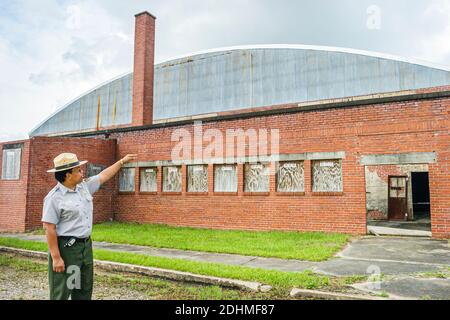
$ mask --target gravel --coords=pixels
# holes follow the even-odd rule
[[[48,300],[49,298],[46,265],[36,262],[43,267],[37,270],[30,271],[25,268],[20,268],[9,266],[0,266],[0,300]],[[140,290],[128,286],[118,285],[114,275],[108,275],[101,273],[95,271],[95,277],[93,300],[147,300],[152,298]]]

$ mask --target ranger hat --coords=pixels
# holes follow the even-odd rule
[[[75,168],[83,165],[87,163],[89,161],[79,161],[76,155],[71,153],[63,153],[59,155],[54,159],[54,169],[49,170],[46,172],[50,173],[59,172]]]

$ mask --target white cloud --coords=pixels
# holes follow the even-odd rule
[[[75,30],[80,29],[81,25],[81,10],[79,6],[75,5],[69,5],[66,9],[67,18],[66,21],[66,27],[71,30]]]
[[[450,1],[446,0],[432,0],[423,15],[423,19],[428,22],[432,23],[434,22],[437,26],[436,31],[421,38],[419,44],[420,54],[426,57],[431,61],[439,62],[445,64],[450,65]]]
[[[64,45],[51,52],[47,52],[47,56],[54,58],[36,73],[32,73],[30,79],[33,83],[43,85],[54,82],[70,83],[97,80],[110,78],[117,74],[123,73],[131,67],[132,43],[123,31],[120,23],[111,17],[108,12],[91,1],[80,1],[75,5],[69,5],[62,13],[64,24],[64,28],[58,31],[48,30],[48,35],[55,39],[65,38]],[[51,45],[50,50],[55,49]]]
[[[0,69],[3,75],[0,79],[0,127],[2,131],[1,141],[11,137],[26,137],[27,133],[49,115],[64,104],[102,82],[131,70],[132,60],[132,42],[120,23],[105,10],[89,1],[74,1],[71,5],[49,0],[45,0],[38,5],[36,1],[20,1],[10,10],[20,12],[16,17],[0,23]]]
[[[10,142],[28,139],[28,137],[26,133],[24,132],[17,132],[13,133],[7,132],[0,132],[0,142]]]

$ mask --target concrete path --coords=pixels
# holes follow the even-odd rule
[[[182,259],[193,261],[218,263],[292,272],[300,272],[306,270],[311,270],[317,273],[338,276],[362,275],[367,276],[379,274],[390,276],[389,281],[383,281],[381,287],[377,290],[405,297],[410,297],[412,291],[415,298],[432,297],[437,296],[441,299],[450,299],[450,279],[421,279],[415,282],[417,290],[406,290],[417,277],[417,273],[444,272],[450,272],[450,249],[448,241],[442,241],[423,238],[388,237],[366,237],[348,244],[344,250],[340,252],[332,259],[322,262],[315,262],[246,256],[231,254],[221,254],[171,249],[162,249],[139,246],[107,243],[101,242],[94,242],[94,248],[120,252],[125,252],[162,257]],[[12,237],[25,240],[46,241],[44,236],[17,234],[0,234],[3,237]],[[359,290],[367,290],[362,285]]]
[[[379,236],[398,236],[419,237],[426,237],[431,238],[432,234],[431,231],[415,230],[405,229],[395,228],[380,226],[368,226],[368,233],[371,234]]]
[[[372,221],[368,221],[368,226],[384,227],[396,229],[409,230],[427,231],[431,233],[431,220],[426,218],[422,219],[420,219],[413,221],[398,221],[386,220]]]

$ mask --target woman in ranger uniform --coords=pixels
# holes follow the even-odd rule
[[[54,173],[58,184],[49,192],[44,201],[42,220],[46,235],[49,251],[49,288],[51,300],[66,300],[70,297],[74,300],[90,300],[92,297],[94,272],[91,234],[93,222],[93,194],[99,190],[100,186],[115,176],[124,164],[137,159],[137,155],[128,155],[99,174],[87,180],[83,180],[83,172],[81,168],[88,161],[79,161],[75,154],[64,153],[54,158],[54,168],[46,172]]]

